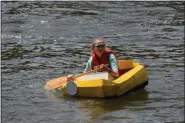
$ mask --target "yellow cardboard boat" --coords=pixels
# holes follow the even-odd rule
[[[127,92],[139,87],[145,87],[148,83],[148,74],[145,67],[142,65],[133,61],[134,60],[118,60],[118,62],[120,77],[112,81],[104,79],[96,79],[86,80],[76,80],[73,82],[68,82],[64,84],[61,88],[64,97],[65,96],[69,96],[71,95],[79,97],[96,97],[101,98],[115,96],[119,96]],[[72,89],[72,93],[71,91]]]

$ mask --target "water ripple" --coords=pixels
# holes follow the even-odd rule
[[[161,122],[183,122],[183,118],[184,86],[184,13],[184,2],[179,1],[165,2],[117,2],[92,2],[88,1],[84,2],[66,1],[36,1],[24,2],[2,1],[2,29],[1,42],[2,100],[2,121],[5,122],[64,122]],[[118,98],[100,99],[73,98],[55,97],[51,94],[48,96],[43,88],[46,81],[61,76],[80,73],[82,72],[90,55],[90,45],[93,39],[99,37],[104,37],[108,46],[112,49],[119,55],[119,59],[132,59],[147,65],[147,69],[149,76],[149,84],[146,88],[146,90],[142,90],[125,95]]]

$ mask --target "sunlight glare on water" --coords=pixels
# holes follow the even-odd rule
[[[103,2],[95,2],[89,1],[85,2],[65,1],[23,1],[19,2],[3,1],[1,3],[1,70],[1,101],[2,99],[1,107],[2,115],[1,119],[2,123],[60,123],[67,122],[71,123],[76,122],[94,123],[105,122],[118,123],[122,122],[127,123],[132,123],[136,122],[141,123],[172,123],[170,122],[180,123],[184,123],[184,23],[184,2],[180,1],[173,2],[167,1],[159,2],[126,2],[128,1],[116,2],[111,1]],[[119,59],[133,59],[142,64],[147,65],[147,69],[149,76],[149,83],[145,88],[129,94],[114,98],[107,99],[85,98],[64,98],[60,92],[50,93],[44,90],[43,88],[47,80],[71,74],[72,75],[83,72],[85,66],[90,54],[90,42],[97,37],[104,37],[109,47],[119,55]]]

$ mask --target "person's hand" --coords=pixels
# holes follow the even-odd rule
[[[68,81],[72,80],[73,78],[72,79],[73,75],[68,75],[67,78]]]
[[[107,67],[109,66],[105,64],[101,64],[99,67],[99,72],[105,71],[109,72],[111,69]]]

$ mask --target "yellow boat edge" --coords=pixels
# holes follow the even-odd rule
[[[125,93],[134,89],[142,85],[146,86],[148,83],[148,75],[147,71],[145,67],[139,63],[134,62],[136,61],[130,60],[118,60],[118,64],[119,68],[120,71],[124,71],[125,73],[123,74],[118,78],[112,81],[103,80],[103,79],[94,80],[90,80],[74,81],[77,87],[77,92],[75,96],[78,97],[92,97],[103,98],[108,97],[119,96],[125,94]],[[65,83],[61,88],[64,97],[65,96],[70,96],[68,92],[67,93],[66,84],[68,83]]]

